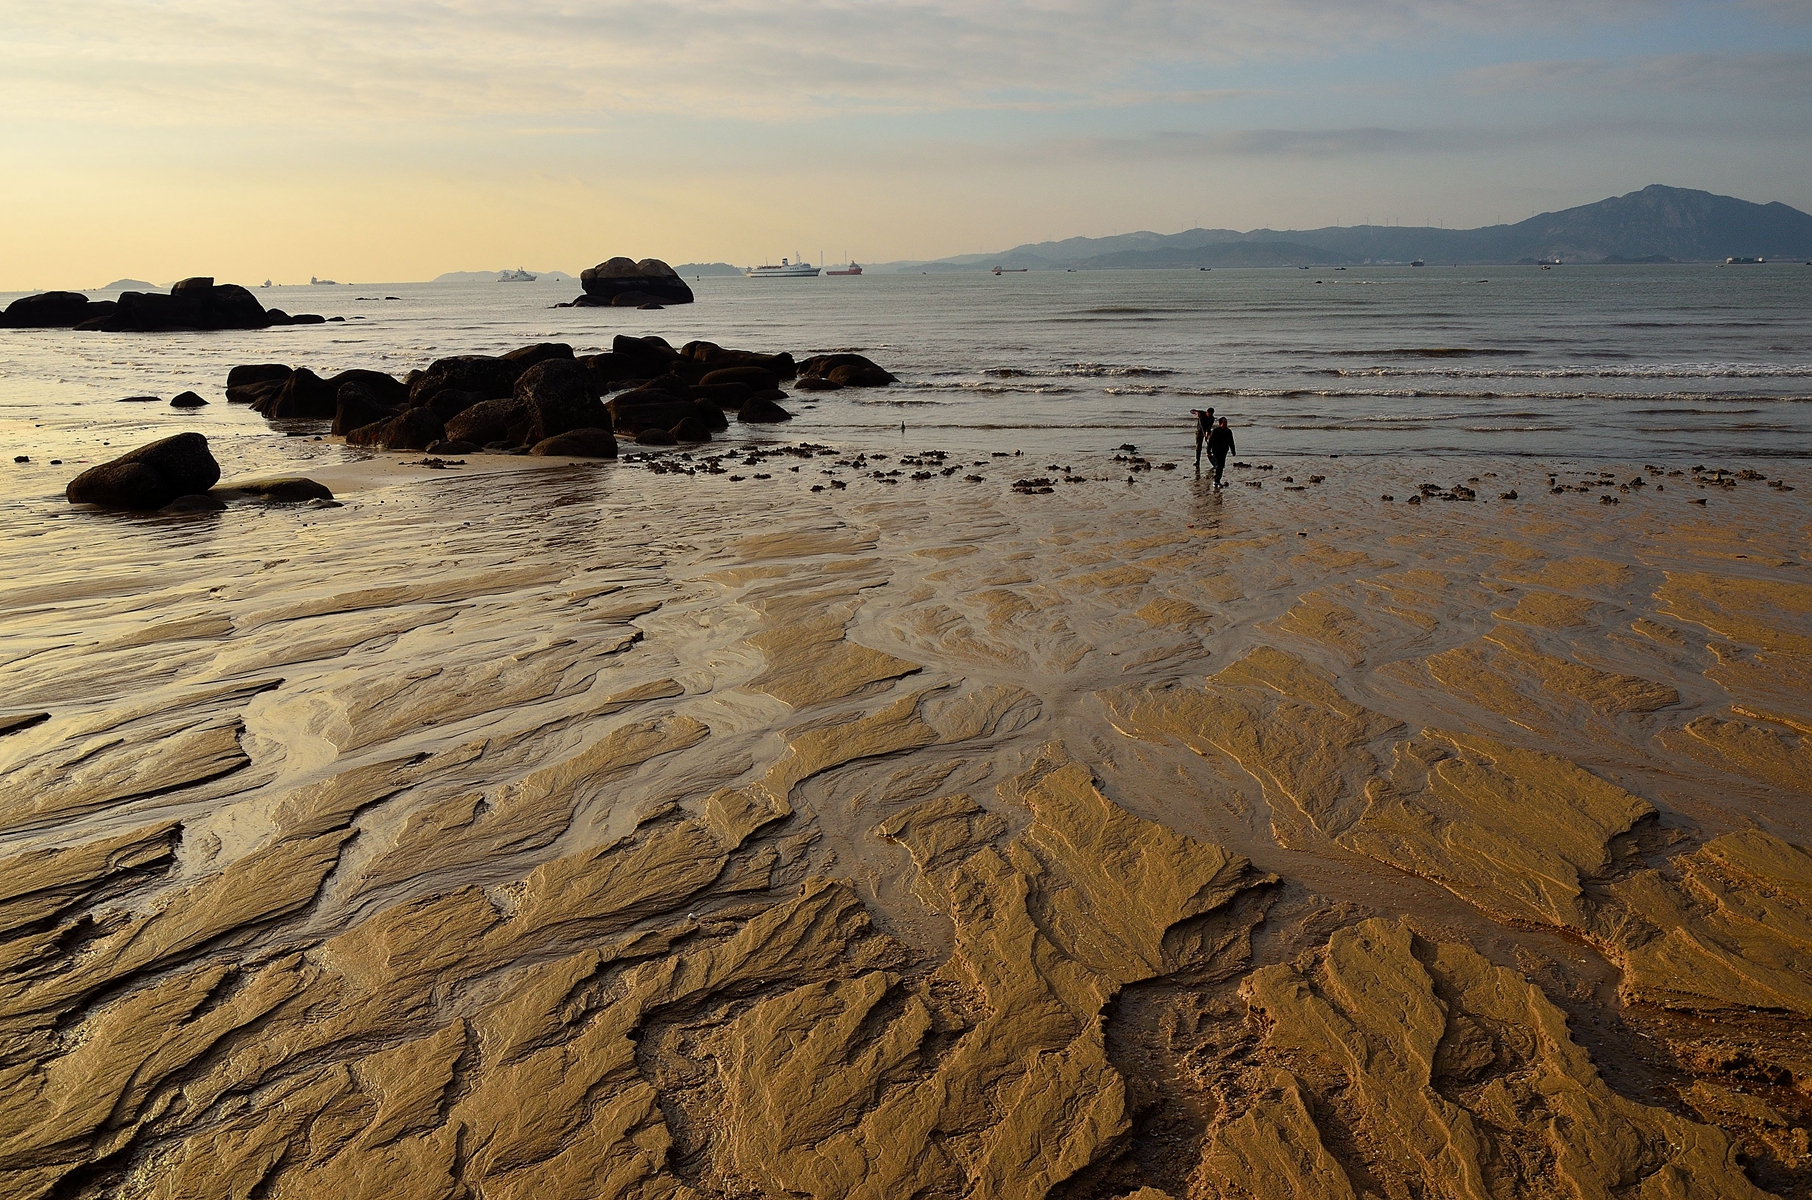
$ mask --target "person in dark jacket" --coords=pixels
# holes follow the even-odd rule
[[[1196,419],[1195,434],[1195,458],[1196,472],[1199,477],[1204,445],[1214,426],[1214,408],[1210,408],[1203,410],[1190,410]]]
[[[1234,438],[1226,418],[1222,417],[1207,438],[1207,448],[1213,475],[1213,484],[1216,489],[1221,487],[1222,475],[1228,455],[1236,452]]]

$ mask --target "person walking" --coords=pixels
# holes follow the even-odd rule
[[[1195,457],[1196,475],[1200,475],[1204,445],[1210,434],[1214,424],[1214,408],[1203,410],[1190,410],[1196,419],[1195,434]]]
[[[1222,417],[1207,436],[1207,449],[1212,468],[1213,486],[1217,489],[1221,488],[1223,471],[1229,454],[1237,452],[1233,435],[1226,418]]]

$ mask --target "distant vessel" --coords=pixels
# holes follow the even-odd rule
[[[817,277],[821,270],[807,262],[791,262],[785,257],[779,266],[766,265],[759,267],[752,267],[745,270],[745,276],[751,278],[780,278]]]
[[[863,270],[858,263],[852,261],[847,264],[846,268],[837,270],[826,270],[825,274],[829,276],[859,276],[863,274]]]
[[[1725,265],[1759,265],[1764,263],[1765,259],[1761,257],[1728,257],[1725,261]]]
[[[997,265],[992,270],[992,274],[997,276],[1006,273],[1025,273],[1030,269],[1024,268],[1004,268]]]
[[[268,278],[261,286],[264,288],[270,288],[272,285],[272,281]]]
[[[539,277],[528,272],[519,266],[516,270],[500,273],[497,282],[534,282]]]
[[[1425,260],[1417,259],[1412,261],[1409,265],[1413,267],[1425,267]]]
[[[333,286],[338,286],[337,282],[329,279],[321,279],[311,276],[310,285]]]

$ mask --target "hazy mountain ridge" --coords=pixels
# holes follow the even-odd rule
[[[1076,269],[1331,265],[1422,260],[1481,264],[1560,259],[1565,262],[1638,261],[1722,261],[1730,256],[1804,260],[1812,256],[1812,216],[1782,203],[1759,204],[1698,190],[1651,185],[1639,191],[1566,210],[1538,214],[1522,222],[1471,229],[1361,225],[1302,230],[1195,229],[1168,235],[1145,231],[1103,238],[1077,238],[1024,244],[997,254],[960,255],[925,263],[883,264],[894,270],[942,271],[991,268]]]

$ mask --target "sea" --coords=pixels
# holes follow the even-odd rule
[[[356,366],[403,374],[444,355],[498,352],[535,341],[568,341],[579,354],[608,349],[615,334],[660,334],[676,346],[693,339],[764,351],[864,353],[900,377],[893,388],[794,395],[795,421],[780,427],[731,426],[732,439],[1063,453],[1137,446],[1142,454],[1191,454],[1191,409],[1212,407],[1231,420],[1241,455],[1516,456],[1697,465],[1812,455],[1812,265],[1462,266],[893,274],[775,280],[717,277],[690,279],[697,303],[654,311],[557,307],[579,293],[573,282],[368,284],[258,288],[265,305],[344,321],[239,333],[114,334],[60,330],[0,331],[0,448],[32,460],[4,476],[0,498],[52,499],[71,473],[19,468],[97,462],[159,435],[199,429],[238,473],[283,467],[299,436],[313,441],[319,425],[269,422],[222,396],[228,370],[238,363],[279,362],[328,374]],[[170,409],[168,399],[191,389],[211,402],[200,410]],[[325,443],[310,454],[370,454]]]

